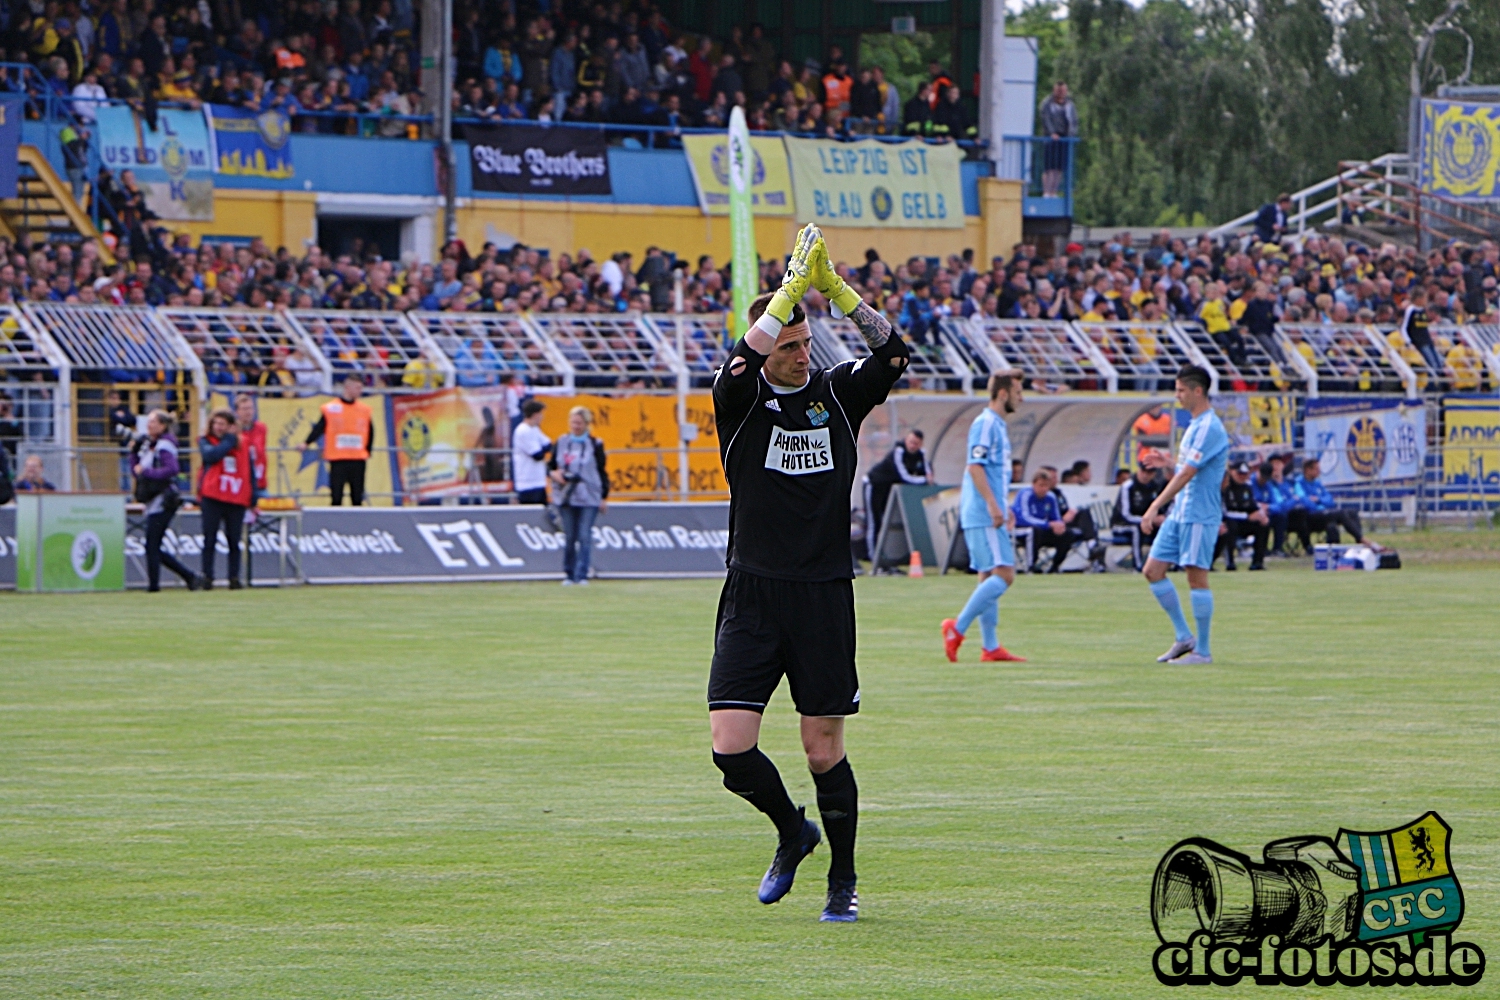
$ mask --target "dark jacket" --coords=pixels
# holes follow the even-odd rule
[[[1285,229],[1287,220],[1285,213],[1280,207],[1278,203],[1272,202],[1264,205],[1259,209],[1254,223],[1257,236],[1263,242],[1267,243],[1274,242]]]
[[[1255,497],[1253,489],[1249,481],[1243,484],[1237,483],[1231,478],[1226,481],[1221,491],[1222,502],[1225,520],[1246,520],[1250,514],[1256,513],[1259,509],[1259,505]]]
[[[1146,511],[1166,485],[1165,479],[1159,475],[1143,484],[1134,476],[1121,485],[1111,520],[1112,525],[1139,525]]]

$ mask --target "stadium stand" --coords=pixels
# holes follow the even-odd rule
[[[461,243],[450,243],[439,266],[329,257],[314,246],[300,259],[260,244],[179,246],[110,266],[98,254],[63,243],[38,245],[1,239],[0,303],[51,332],[80,369],[127,371],[184,367],[177,355],[187,344],[210,385],[321,385],[350,370],[377,388],[494,384],[502,372],[514,371],[536,385],[635,390],[674,388],[680,370],[696,387],[705,385],[725,347],[732,275],[704,260],[696,272],[677,264],[682,312],[654,313],[637,275],[617,265],[611,278],[585,251],[552,259],[522,245],[503,252],[488,244],[472,257]],[[1173,371],[1189,361],[1205,365],[1228,391],[1401,392],[1414,396],[1455,386],[1481,390],[1496,384],[1500,345],[1495,304],[1470,315],[1463,277],[1453,282],[1448,256],[1481,277],[1495,269],[1495,246],[1450,247],[1424,258],[1386,246],[1377,254],[1314,235],[1299,247],[1199,243],[1196,257],[1162,236],[1142,254],[1113,241],[1091,255],[1075,245],[1049,259],[1025,246],[981,276],[955,255],[945,263],[917,259],[877,269],[837,266],[869,302],[900,320],[917,299],[915,284],[934,275],[948,297],[920,299],[935,321],[917,342],[906,388],[969,391],[993,370],[1021,370],[1038,390],[1167,391]],[[1215,303],[1204,298],[1206,283],[1228,279],[1243,292],[1249,273],[1276,280],[1275,324],[1270,334],[1251,334],[1237,312],[1244,295]],[[1435,370],[1391,320],[1415,281],[1426,281],[1440,370]],[[824,365],[865,355],[862,340],[814,295],[808,305],[821,334],[814,347]],[[1326,273],[1339,258],[1369,260],[1371,300],[1355,299],[1357,320],[1326,291]],[[23,371],[37,357],[15,346],[7,355],[6,370]],[[759,288],[775,287],[781,264],[775,259],[763,265]],[[676,353],[679,316],[684,358]]]

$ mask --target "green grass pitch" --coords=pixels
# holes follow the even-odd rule
[[[1031,663],[979,666],[976,629],[958,667],[943,660],[937,622],[960,607],[972,577],[858,581],[863,713],[849,723],[849,747],[861,788],[859,924],[819,925],[827,852],[819,848],[786,901],[763,908],[753,895],[774,843],[769,823],[722,787],[710,760],[703,700],[717,582],[607,582],[569,591],[550,584],[301,589],[279,592],[0,598],[5,634],[0,680],[0,998],[938,998],[1171,996],[1152,977],[1148,893],[1157,859],[1180,837],[1203,835],[1252,854],[1274,837],[1393,827],[1436,808],[1454,828],[1453,861],[1468,902],[1461,936],[1500,956],[1498,563],[1416,565],[1395,573],[1314,574],[1304,561],[1262,574],[1218,574],[1214,667],[1158,667],[1170,631],[1141,580],[1127,576],[1022,578],[1002,602],[1002,640]],[[768,712],[763,742],[798,801],[814,801],[784,688]],[[1466,995],[1500,995],[1500,972]]]

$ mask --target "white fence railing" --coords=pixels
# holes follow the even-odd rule
[[[0,371],[30,378],[51,371],[63,382],[81,369],[99,381],[177,371],[203,389],[218,383],[284,392],[288,386],[327,391],[341,373],[357,374],[374,388],[394,391],[497,384],[513,375],[540,391],[682,390],[706,387],[728,350],[722,317],[713,315],[318,311],[102,307],[27,304],[0,310]],[[995,371],[1017,371],[1041,388],[1106,392],[1169,392],[1180,366],[1191,362],[1209,369],[1216,391],[1272,391],[1315,396],[1328,393],[1402,393],[1412,399],[1439,392],[1500,390],[1500,327],[1492,325],[1434,325],[1434,352],[1419,350],[1392,326],[1326,323],[1283,324],[1256,336],[1239,327],[1211,333],[1197,322],[1084,322],[946,317],[912,345],[912,362],[900,389],[972,391]],[[813,349],[816,363],[829,366],[869,354],[860,333],[848,319],[815,318]]]

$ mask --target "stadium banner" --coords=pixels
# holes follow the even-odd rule
[[[392,424],[397,445],[397,473],[404,493],[422,499],[473,492],[476,485],[493,492],[509,492],[510,482],[504,479],[504,455],[477,453],[509,448],[509,429],[503,388],[450,388],[428,393],[391,397]],[[471,478],[477,478],[477,484],[470,485]]]
[[[1304,418],[1304,439],[1307,456],[1319,458],[1323,482],[1330,487],[1416,479],[1421,473],[1426,441],[1426,412],[1422,403],[1390,398],[1332,397],[1307,400]]]
[[[1497,183],[1500,179],[1500,105],[1442,100],[1422,100],[1421,119],[1421,183],[1424,190],[1458,199],[1487,200],[1497,198]]]
[[[561,579],[564,536],[548,522],[545,506],[426,506],[398,508],[315,508],[303,512],[301,531],[289,531],[288,551],[299,561],[310,584],[428,582],[518,579]],[[636,503],[612,505],[594,524],[592,561],[599,577],[711,577],[724,575],[728,517],[727,503]],[[204,543],[198,513],[179,513],[162,547],[195,567]],[[250,538],[251,580],[272,581],[281,559],[279,534],[254,532]],[[145,586],[144,529],[134,528],[126,540],[129,586]],[[219,553],[227,552],[222,532],[217,541]]]
[[[144,193],[147,208],[162,220],[193,221],[212,221],[214,204],[213,158],[210,133],[202,111],[158,110],[156,127],[153,131],[141,116],[126,105],[100,106],[96,109],[98,148],[103,164],[112,171],[132,170]]]
[[[676,494],[678,483],[678,431],[675,397],[646,395],[611,397],[586,395],[538,397],[545,405],[540,426],[551,441],[567,432],[568,412],[573,406],[584,405],[595,415],[591,433],[604,443],[611,490],[618,493],[649,492]],[[698,436],[689,455],[689,492],[725,493],[727,489],[719,455],[711,395],[696,392],[687,396],[687,420],[698,427]]]
[[[1253,453],[1259,460],[1292,448],[1296,415],[1296,399],[1290,396],[1267,394],[1236,394],[1217,395],[1212,401],[1213,408],[1223,423],[1238,461]],[[1185,426],[1191,416],[1184,410],[1174,410],[1178,424]]]
[[[321,415],[321,405],[336,398],[327,394],[293,398],[255,397],[258,418],[267,427],[267,493],[274,496],[300,494],[304,504],[326,504],[330,502],[327,464],[322,460],[322,442],[302,452],[296,450]],[[366,395],[364,401],[371,407],[374,429],[374,452],[367,466],[365,488],[371,503],[390,504],[392,493],[400,493],[392,486],[399,483],[395,454],[389,447],[391,442],[389,400]],[[207,402],[208,412],[223,409],[234,411],[232,396],[221,391],[212,391]]]
[[[753,217],[752,192],[754,155],[750,147],[750,137],[743,109],[737,106],[731,110],[728,134],[730,153],[730,221],[733,273],[744,275],[757,273],[759,264]],[[741,281],[733,283],[731,316],[735,322],[733,328],[739,328],[739,317],[748,317],[749,309],[759,290],[759,282]]]
[[[730,186],[729,146],[725,135],[713,134],[682,135],[682,141],[702,212],[709,215],[728,215]],[[751,135],[750,147],[754,155],[751,183],[752,213],[763,216],[790,216],[794,214],[794,194],[785,145],[780,138],[759,137]]]
[[[1457,396],[1446,396],[1442,401],[1444,433],[1442,494],[1444,500],[1500,500],[1500,401],[1493,396]]]
[[[293,178],[295,174],[290,143],[290,120],[283,111],[272,109],[259,113],[231,106],[206,104],[204,110],[209,124],[214,156],[214,172],[230,176],[267,178],[281,180]]]
[[[125,496],[121,494],[61,493],[19,493],[10,516],[10,532],[0,522],[0,533],[8,536],[3,544],[13,558],[9,558],[10,580],[19,590],[45,592],[85,592],[119,590],[125,585]]]
[[[601,130],[523,125],[467,126],[463,130],[469,145],[472,187],[475,191],[514,194],[584,195],[607,195],[612,193],[605,133]]]
[[[18,153],[24,115],[24,103],[17,94],[17,99],[0,99],[0,199],[16,199],[19,181],[19,168]]]
[[[893,144],[871,140],[853,142],[785,137],[799,217],[823,226],[849,226],[883,228],[963,228],[964,218],[960,170],[962,153],[955,144],[929,145],[917,139]]]
[[[936,492],[923,496],[920,501],[933,556],[929,562],[924,552],[924,559],[928,565],[938,567],[940,572],[946,572],[946,562],[952,549],[955,536],[960,533],[961,501],[961,486],[939,487]]]

